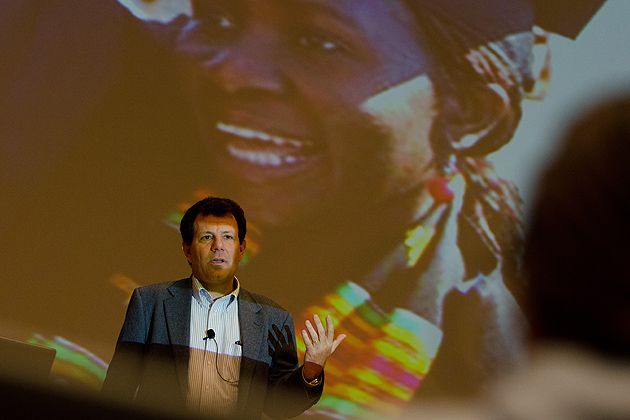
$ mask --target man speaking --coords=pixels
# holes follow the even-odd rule
[[[306,349],[303,366],[298,366],[293,319],[292,315],[268,298],[246,291],[235,276],[246,247],[246,220],[241,206],[229,199],[209,197],[198,202],[188,209],[180,224],[184,253],[192,269],[192,276],[183,280],[154,284],[136,289],[131,298],[126,316],[102,390],[105,395],[128,401],[134,400],[146,407],[176,411],[186,409],[193,413],[202,413],[217,418],[260,418],[263,412],[271,418],[287,418],[299,415],[317,402],[322,393],[324,377],[323,369],[326,361],[345,337],[342,333],[335,340],[332,320],[327,316],[325,327],[317,315],[305,324],[302,334]]]

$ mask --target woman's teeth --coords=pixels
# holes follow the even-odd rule
[[[252,148],[248,148],[246,144],[240,144],[228,143],[227,148],[228,152],[235,158],[257,165],[275,167],[285,164],[294,164],[304,160],[305,156],[296,156],[290,153],[286,148],[295,149],[300,153],[305,146],[310,146],[310,143],[305,142],[292,139],[288,139],[266,133],[258,130],[230,125],[219,122],[216,126],[219,131],[244,139],[258,141],[265,143],[269,146],[283,147],[286,149],[273,150],[273,147],[269,149]]]
[[[249,163],[256,164],[263,166],[279,166],[283,164],[293,164],[305,158],[296,157],[289,155],[280,155],[270,152],[265,152],[246,150],[237,147],[233,145],[228,145],[228,151],[232,156],[242,160],[248,161]]]
[[[291,139],[288,139],[272,135],[257,130],[230,125],[219,122],[217,124],[217,129],[223,132],[247,139],[254,139],[266,142],[271,142],[278,146],[290,146],[298,148],[302,148],[304,146],[308,146],[309,144],[304,142]]]

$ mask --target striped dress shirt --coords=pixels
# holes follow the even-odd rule
[[[191,305],[190,338],[190,356],[188,374],[187,408],[192,411],[219,417],[226,417],[234,414],[236,410],[239,374],[242,350],[238,317],[238,294],[241,286],[235,277],[235,291],[223,296],[208,292],[193,275],[193,293]],[[207,338],[209,329],[213,331],[214,338]]]

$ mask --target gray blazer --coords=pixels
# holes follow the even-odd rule
[[[173,282],[160,283],[138,288],[133,292],[122,329],[102,389],[105,395],[127,401],[134,400],[143,405],[172,412],[184,410],[188,385],[189,339],[190,329],[190,309],[192,294],[192,279],[188,278]],[[243,344],[238,389],[238,418],[260,418],[262,412],[273,418],[285,418],[297,416],[315,404],[320,398],[323,388],[323,380],[316,388],[306,384],[302,376],[302,368],[298,366],[293,318],[290,314],[270,299],[240,288],[238,312],[241,338]]]

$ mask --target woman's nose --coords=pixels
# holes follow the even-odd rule
[[[225,92],[231,94],[244,90],[254,90],[277,94],[282,92],[283,86],[283,79],[280,67],[277,62],[279,52],[273,34],[269,34],[262,30],[248,32],[233,43],[226,46],[217,52],[215,56],[208,60],[201,63],[202,71],[214,79],[215,84]]]

